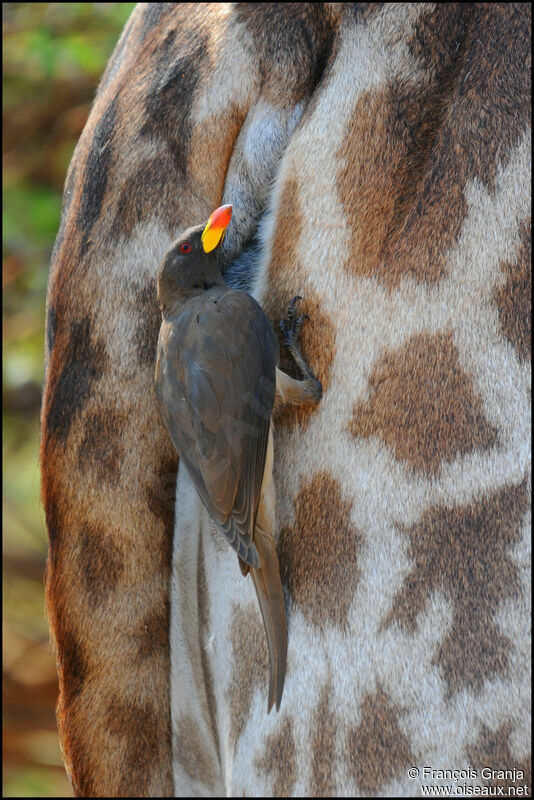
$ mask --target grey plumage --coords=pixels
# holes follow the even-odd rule
[[[158,349],[159,375],[156,379],[156,387],[164,418],[173,441],[209,514],[242,560],[253,567],[259,567],[259,557],[253,541],[254,524],[262,481],[270,422],[275,396],[275,369],[279,359],[277,339],[264,313],[254,299],[243,293],[218,284],[185,302],[179,310],[164,321]]]
[[[206,225],[189,229],[170,248],[158,273],[158,295],[163,315],[159,338],[155,376],[156,391],[164,420],[174,444],[210,516],[237,554],[242,574],[251,573],[265,628],[270,658],[268,710],[275,704],[279,708],[284,685],[287,649],[287,625],[274,536],[274,485],[272,481],[272,414],[276,391],[276,376],[279,357],[278,342],[270,323],[259,305],[248,294],[228,288],[222,278],[215,249],[220,244],[231,215],[231,207],[222,207],[214,212]]]

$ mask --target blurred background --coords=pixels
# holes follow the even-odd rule
[[[55,662],[50,649],[44,606],[43,579],[47,545],[44,516],[39,497],[39,412],[43,372],[45,298],[50,256],[59,224],[63,183],[74,147],[84,126],[99,78],[135,3],[3,3],[3,25],[3,531],[3,796],[73,796],[61,761],[54,711],[57,695]]]

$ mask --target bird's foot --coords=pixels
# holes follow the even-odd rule
[[[286,317],[281,320],[279,324],[283,334],[284,342],[285,346],[289,349],[297,346],[297,344],[301,328],[305,319],[310,319],[307,314],[295,315],[295,308],[298,302],[303,298],[299,296],[295,296],[289,304]]]
[[[284,344],[292,356],[301,374],[303,380],[307,381],[310,385],[310,390],[316,403],[322,397],[322,388],[320,382],[315,376],[311,368],[302,355],[297,344],[302,326],[305,320],[310,320],[308,314],[297,315],[295,312],[297,303],[303,299],[299,296],[295,296],[289,304],[286,317],[279,322],[283,335]]]

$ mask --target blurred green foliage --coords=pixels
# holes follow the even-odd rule
[[[3,631],[3,754],[4,796],[71,796],[71,792],[61,761],[54,711],[57,694],[56,666],[48,645],[48,629],[44,613],[43,578],[46,555],[46,532],[39,497],[39,409],[43,370],[45,297],[50,255],[59,225],[62,189],[70,158],[88,115],[100,76],[135,3],[4,3],[3,8],[3,446],[4,604]]]

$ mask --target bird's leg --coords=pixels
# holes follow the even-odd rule
[[[286,318],[282,319],[279,324],[283,334],[284,344],[292,356],[301,374],[302,379],[311,378],[315,377],[311,369],[303,357],[297,345],[300,332],[304,320],[309,318],[308,314],[298,315],[295,314],[295,306],[302,298],[296,295],[291,301],[288,307]]]
[[[303,403],[316,403],[322,398],[322,389],[321,384],[302,355],[297,345],[300,330],[305,319],[310,319],[307,314],[295,315],[295,306],[302,298],[296,295],[289,304],[286,318],[280,321],[280,327],[283,333],[284,343],[294,360],[302,376],[302,380],[298,381],[294,379],[277,369],[276,374],[276,387],[277,399],[284,403],[298,404]]]

